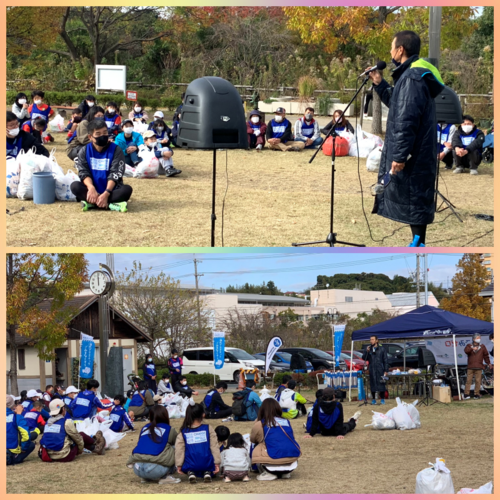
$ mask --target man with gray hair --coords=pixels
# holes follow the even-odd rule
[[[467,377],[464,394],[464,399],[470,399],[470,391],[473,378],[474,378],[474,391],[473,395],[474,399],[480,399],[480,392],[482,373],[485,364],[491,369],[491,364],[488,351],[484,344],[481,343],[481,334],[473,334],[472,344],[468,344],[465,348],[464,351],[468,358],[467,371]]]

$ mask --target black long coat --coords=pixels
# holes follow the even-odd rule
[[[405,163],[404,169],[392,177],[382,194],[377,195],[373,212],[386,218],[407,224],[426,225],[433,222],[435,213],[434,198],[436,174],[437,146],[436,132],[437,128],[435,103],[434,98],[445,88],[426,67],[417,66],[420,62],[418,56],[413,56],[393,71],[394,87],[384,80],[378,85],[373,87],[383,102],[389,109],[384,147],[382,153],[378,177],[379,183],[386,172],[391,172],[392,162]]]
[[[372,392],[386,392],[386,384],[381,382],[381,378],[385,372],[388,372],[389,368],[386,349],[382,346],[376,346],[375,350],[372,345],[369,352],[365,349],[362,356],[362,359],[369,362],[370,388]]]

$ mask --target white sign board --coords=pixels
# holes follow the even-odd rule
[[[98,95],[99,90],[116,91],[123,92],[125,95],[126,89],[126,66],[118,65],[96,65],[96,92]]]
[[[454,345],[452,336],[447,338],[440,338],[426,339],[425,343],[425,347],[433,353],[438,364],[449,365],[455,365],[454,354]],[[463,352],[466,345],[472,342],[471,337],[456,336],[455,341],[457,352],[457,365],[467,365],[468,356]],[[484,335],[480,337],[488,352],[492,351],[493,345],[488,335]],[[493,364],[493,359],[490,354],[490,359]]]

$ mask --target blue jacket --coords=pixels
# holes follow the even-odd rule
[[[132,145],[139,146],[145,143],[144,142],[142,135],[136,132],[132,132],[131,140],[128,144],[123,132],[116,136],[114,143],[123,151],[126,160],[129,161],[131,156],[125,152],[127,148]]]
[[[95,394],[93,391],[86,390],[79,393],[73,400],[70,406],[70,409],[74,420],[83,420],[86,418],[94,416],[96,413],[97,408],[108,409],[112,407],[114,403],[103,404]],[[85,403],[86,400],[89,404]]]
[[[28,449],[30,441],[34,441],[41,431],[37,428],[30,432],[27,422],[22,415],[18,415],[9,408],[6,409],[7,423],[7,447],[13,454],[18,454]]]
[[[235,420],[242,421],[253,421],[257,419],[258,411],[262,403],[259,397],[255,392],[247,388],[243,390],[245,390],[249,393],[245,403],[247,409],[246,414],[240,417],[235,416]]]

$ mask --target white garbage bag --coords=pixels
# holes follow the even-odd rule
[[[157,178],[159,169],[159,161],[156,157],[154,152],[149,150],[148,148],[143,145],[139,146],[138,154],[142,161],[137,166],[133,177],[140,178]]]
[[[127,177],[133,177],[135,176],[136,168],[126,165],[125,168],[124,175],[122,176]]]
[[[491,481],[477,489],[465,488],[459,489],[461,490],[456,493],[461,494],[492,494],[493,484]]]
[[[18,159],[13,157],[7,157],[6,168],[6,197],[16,197],[20,180],[20,167]]]
[[[54,174],[54,178],[56,176],[60,176],[60,177],[64,176],[64,174],[63,170],[59,165],[55,156],[56,149],[54,147],[50,153],[49,160],[47,163],[47,168],[50,168],[50,171]]]
[[[366,427],[371,426],[377,430],[392,430],[396,428],[396,424],[394,420],[389,416],[385,414],[373,411],[372,412],[373,414],[372,419],[372,423],[364,426]]]
[[[42,171],[41,170],[39,163],[33,150],[26,153],[22,150],[18,155],[17,160],[18,158],[20,169],[20,176],[17,194],[18,198],[24,200],[29,199],[33,199],[33,173]]]
[[[63,132],[65,127],[64,118],[60,115],[59,114],[55,116],[53,120],[49,121],[48,125],[50,132],[55,133]]]
[[[367,158],[366,165],[367,171],[372,172],[378,172],[379,170],[382,152],[382,148],[381,147],[377,147],[372,151],[371,151]]]
[[[137,122],[139,121],[134,121],[134,131],[142,135],[145,131],[147,131],[149,126],[148,125],[147,123]]]
[[[392,409],[392,417],[396,423],[396,427],[400,430],[410,430],[416,428],[416,423],[412,419],[409,413],[406,405],[401,402],[400,398],[396,398],[397,407]]]
[[[264,386],[264,387],[260,392],[260,397],[261,401],[265,401],[263,400],[274,397],[271,395],[269,390]]]
[[[377,136],[364,131],[361,127],[362,126],[358,124],[354,140],[350,144],[349,152],[349,156],[358,156],[365,159],[374,148],[383,146],[383,142],[381,138]]]
[[[416,487],[415,494],[454,494],[454,487],[450,471],[446,467],[443,459],[437,458],[435,464],[431,464],[432,466],[421,471],[417,474],[416,481]]]
[[[106,442],[105,449],[116,449],[120,446],[116,443],[125,437],[125,433],[119,433],[109,430],[111,429],[107,429],[103,431],[103,436]]]
[[[175,405],[170,405],[166,407],[169,414],[169,418],[172,419],[182,418],[182,413],[180,408],[178,405],[174,404]]]
[[[66,175],[54,174],[56,191],[56,199],[63,201],[76,201],[76,196],[72,192],[70,188],[71,184],[76,181],[79,181],[79,176],[69,169]]]

